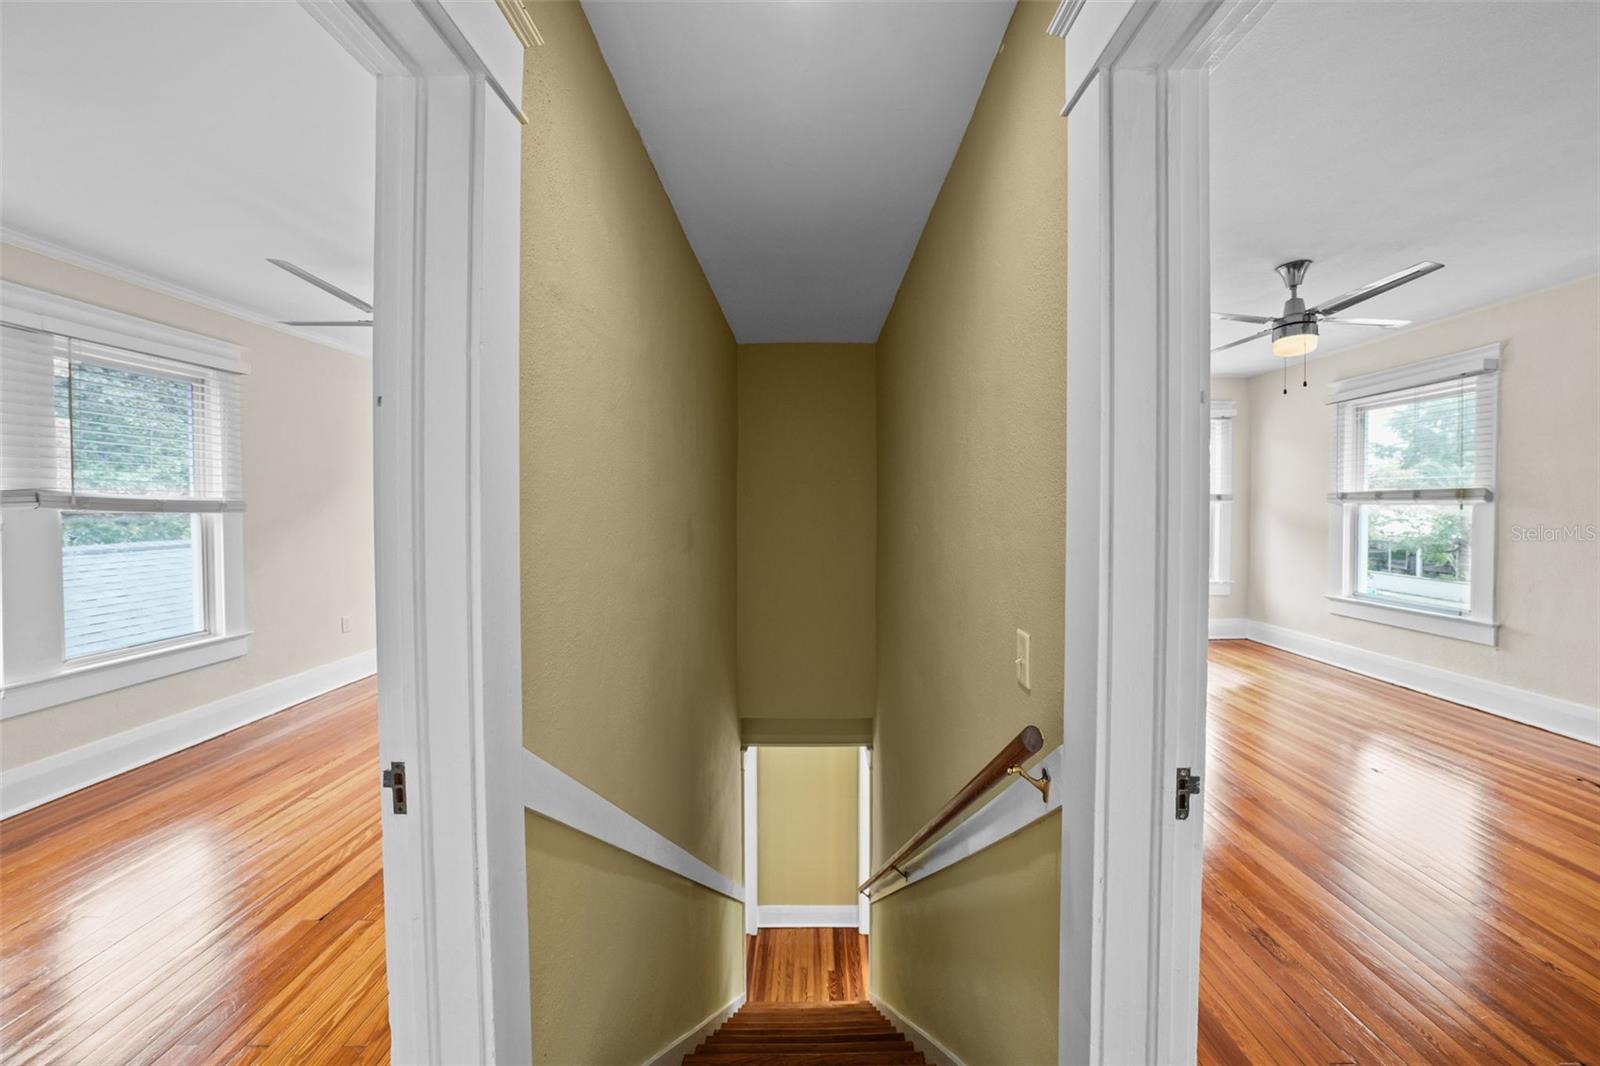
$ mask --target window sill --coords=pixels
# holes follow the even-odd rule
[[[243,656],[248,652],[249,632],[219,636],[212,636],[114,659],[61,670],[57,673],[9,683],[0,691],[0,719],[7,719]]]
[[[1343,596],[1328,594],[1329,611],[1336,615],[1412,630],[1488,646],[1495,646],[1497,642],[1497,624],[1477,619],[1439,614],[1427,611]]]
[[[1213,597],[1225,597],[1232,595],[1233,585],[1232,580],[1221,581],[1213,580],[1209,582],[1209,594]]]

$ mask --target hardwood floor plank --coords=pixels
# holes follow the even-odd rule
[[[1202,932],[1200,1054],[1201,1062],[1600,1062],[1600,752],[1591,746],[1243,640],[1210,644],[1207,813]]]
[[[867,994],[867,939],[854,928],[761,928],[748,950],[748,1004],[819,1004],[865,1002]]]
[[[125,1063],[388,1062],[388,1034],[384,960],[375,683],[369,678],[0,823],[0,1051],[7,1063]]]

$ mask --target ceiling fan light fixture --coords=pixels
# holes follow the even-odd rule
[[[1307,356],[1316,350],[1319,342],[1318,327],[1314,320],[1284,321],[1272,329],[1272,351],[1275,356],[1286,359]]]

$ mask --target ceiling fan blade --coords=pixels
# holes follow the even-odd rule
[[[301,327],[372,327],[374,323],[369,320],[319,321],[284,321],[279,324]]]
[[[1365,326],[1389,329],[1397,329],[1410,325],[1412,321],[1408,320],[1365,318],[1350,318],[1325,316],[1324,321],[1342,325]]]
[[[1442,268],[1444,264],[1432,261],[1423,261],[1408,268],[1343,294],[1310,310],[1314,313],[1331,316],[1339,311],[1384,293]]]
[[[374,308],[371,304],[355,296],[333,284],[286,260],[268,257],[266,261],[368,314],[373,313]]]
[[[1268,335],[1272,332],[1270,327],[1245,337],[1211,349],[1213,353],[1218,352],[1241,345]]]
[[[1271,317],[1220,312],[1214,312],[1210,313],[1213,320],[1220,320],[1237,321],[1258,324],[1269,324],[1275,320]]]

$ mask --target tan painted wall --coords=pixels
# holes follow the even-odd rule
[[[758,903],[762,905],[851,905],[857,902],[859,807],[858,775],[860,755],[856,746],[829,747],[764,747],[757,750],[757,779]]]
[[[7,245],[0,252],[0,278],[242,345],[251,368],[242,392],[247,608],[252,635],[249,654],[240,658],[0,722],[0,766],[9,770],[370,649],[375,645],[371,420],[371,364],[369,360]],[[340,633],[340,615],[351,616],[352,632]]]
[[[1058,116],[1064,62],[1059,42],[1045,35],[1049,4],[1020,3],[879,340],[878,736],[879,856],[923,823],[987,758],[1027,723],[1039,725],[1048,750],[1061,743],[1065,446],[1065,125]],[[1016,629],[1032,635],[1032,692],[1021,689],[1013,672]]]
[[[1517,539],[1517,527],[1600,526],[1600,278],[1591,277],[1367,343],[1311,363],[1312,387],[1281,394],[1275,374],[1250,380],[1255,424],[1249,602],[1250,618],[1354,646],[1593,706],[1600,705],[1600,676],[1594,654],[1600,643],[1600,542]],[[1326,499],[1331,430],[1325,385],[1340,378],[1457,352],[1496,341],[1506,341],[1501,373],[1496,547],[1499,647],[1489,647],[1329,614],[1325,602],[1329,520]]]
[[[524,738],[525,746],[734,880],[742,880],[741,777],[735,686],[735,546],[736,344],[674,214],[578,4],[539,3],[533,13],[546,44],[527,52],[525,92],[530,123],[524,134],[521,364]],[[553,842],[531,828],[528,852],[535,1045],[542,1060],[574,1062],[637,1061],[666,1046],[730,999],[738,987],[743,928],[737,904],[593,841]]]
[[[972,1064],[1039,1064],[1056,1062],[1057,1035],[1060,838],[1060,812],[1039,820],[1012,837],[873,904],[871,991],[965,1062]],[[884,965],[882,960],[914,958],[918,965]]]
[[[534,103],[524,141],[522,395],[524,716],[526,746],[726,874],[737,877],[741,868],[739,756],[734,690],[736,346],[576,3],[540,3],[536,15],[546,45],[529,52],[526,97]]]
[[[1246,617],[1249,580],[1249,552],[1251,491],[1250,480],[1251,458],[1251,389],[1248,378],[1212,378],[1210,386],[1212,400],[1233,400],[1236,405],[1233,430],[1233,496],[1230,561],[1232,582],[1231,594],[1224,596],[1212,596],[1209,601],[1209,613],[1212,618],[1239,619]]]
[[[1042,729],[1046,751],[1062,742],[1065,443],[1066,129],[1058,114],[1064,81],[1061,43],[1043,33],[1053,10],[1047,3],[1020,2],[878,342],[878,704],[873,847],[878,862],[936,811],[1005,741],[1030,722]],[[952,868],[939,912],[897,925],[893,915],[910,900],[876,907],[872,979],[918,1026],[946,1035],[969,1062],[1040,1060],[1012,1055],[1014,1031],[1029,1032],[1040,983],[1027,969],[988,950],[984,937],[1026,929],[1040,967],[1054,982],[1058,901],[1053,893],[1021,894],[979,928],[954,917],[984,911],[987,891],[975,870],[1008,884],[1038,860],[1009,845]],[[1032,691],[1019,687],[1013,668],[1015,630],[1031,633]],[[1024,838],[1043,848],[1042,831]]]
[[[570,828],[528,812],[525,817],[528,864],[529,930],[536,1061],[540,1063],[633,1066],[648,1059],[738,995],[743,989],[743,909],[740,903]]]
[[[738,691],[741,717],[763,719],[872,718],[875,698],[876,417],[875,358],[872,345],[800,344],[739,347],[738,530]]]

